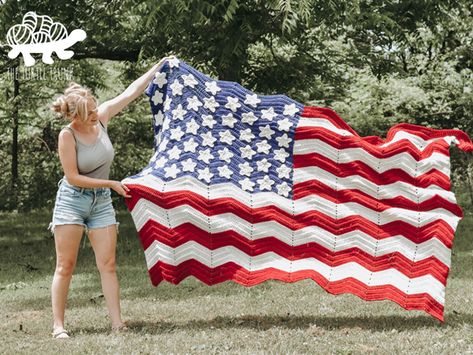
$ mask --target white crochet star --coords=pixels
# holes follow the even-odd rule
[[[202,124],[212,129],[214,125],[216,122],[213,117],[212,115],[204,115],[202,116],[203,120]]]
[[[156,126],[160,126],[163,122],[164,116],[161,110],[159,110],[157,114],[154,115],[155,124]]]
[[[217,139],[213,137],[211,130],[206,133],[202,133],[200,136],[202,137],[202,146],[208,146],[213,147],[215,142]]]
[[[240,163],[238,166],[240,170],[240,175],[243,175],[250,176],[254,169],[252,168],[248,162],[243,162],[245,163]]]
[[[240,140],[245,141],[249,143],[255,138],[255,135],[250,131],[252,130],[248,128],[244,130],[241,130],[240,133]]]
[[[284,163],[287,158],[288,156],[289,158],[289,154],[285,149],[281,148],[281,149],[275,151],[275,153],[274,158],[279,161],[283,163]]]
[[[172,139],[178,141],[180,140],[185,133],[186,132],[183,132],[180,126],[177,126],[177,127],[170,130],[170,139]]]
[[[169,167],[165,167],[164,169],[165,173],[165,177],[176,178],[178,173],[180,172],[180,170],[177,166],[176,164],[173,164]]]
[[[288,179],[290,178],[290,175],[291,169],[287,166],[283,164],[283,165],[279,166],[281,167],[276,168],[276,172],[278,173],[278,177],[281,179],[285,178]]]
[[[190,138],[188,141],[184,142],[184,151],[187,152],[192,152],[194,153],[198,144],[199,143],[195,142],[193,138]]]
[[[209,164],[211,159],[214,159],[214,157],[211,153],[211,151],[210,149],[206,149],[199,152],[198,159],[203,161],[207,164]]]
[[[195,120],[196,119],[192,119],[186,123],[186,133],[191,134],[192,134],[196,135],[198,131],[199,127],[199,126]]]
[[[170,68],[179,67],[179,65],[180,61],[176,58],[174,57],[168,60],[168,61]]]
[[[251,147],[252,146],[247,145],[244,147],[239,148],[242,154],[242,158],[247,159],[252,159],[253,155],[257,154],[256,153]]]
[[[237,97],[227,97],[227,104],[225,104],[225,107],[233,111],[234,112],[236,112],[239,107],[241,107],[241,105]]]
[[[175,159],[175,160],[179,159],[180,156],[182,152],[181,151],[175,144],[172,149],[168,151],[169,158],[171,159]]]
[[[198,172],[198,179],[206,181],[208,183],[210,183],[210,181],[214,174],[210,172],[209,168],[207,167],[203,168],[205,169],[199,169]]]
[[[231,145],[235,139],[235,138],[228,129],[223,132],[219,132],[220,137],[220,141],[229,145]]]
[[[285,132],[282,136],[276,138],[276,142],[277,141],[279,146],[289,148],[289,143],[290,145],[291,140]]]
[[[273,107],[268,108],[270,109],[266,109],[262,110],[262,118],[265,119],[272,121],[275,116],[276,118],[277,114],[275,112]]]
[[[188,172],[192,172],[196,169],[194,168],[198,165],[190,158],[188,158],[188,159],[182,162],[183,170],[184,171]]]
[[[261,141],[256,143],[256,145],[258,153],[262,153],[269,154],[269,150],[271,149],[271,145],[265,140],[263,140]]]
[[[203,106],[202,105],[202,102],[200,101],[196,95],[193,96],[187,99],[188,104],[187,109],[191,109],[195,111],[198,111],[199,107]]]
[[[174,96],[181,95],[182,95],[182,89],[185,87],[177,80],[179,79],[175,79],[173,83],[170,85],[171,91],[172,89],[172,93]]]
[[[267,173],[271,165],[266,158],[265,158],[261,160],[256,162],[258,171],[262,171]]]
[[[204,90],[211,93],[213,94],[211,95],[216,95],[217,93],[217,92],[221,91],[221,89],[217,84],[217,82],[213,81],[209,82],[205,82],[206,89]]]
[[[285,131],[289,131],[292,125],[292,123],[288,118],[284,118],[283,120],[278,121],[278,126],[280,130]]]
[[[253,112],[242,113],[242,122],[247,123],[251,125],[258,119],[254,114]]]
[[[157,160],[156,160],[155,164],[155,168],[160,168],[164,167],[167,161],[167,159],[163,156],[162,156]]]
[[[262,138],[271,139],[272,135],[276,132],[275,131],[271,129],[270,125],[266,125],[262,127],[259,127],[260,132],[259,136]]]
[[[181,104],[178,104],[176,108],[171,111],[172,115],[174,120],[182,120],[187,112],[182,106]]]
[[[157,90],[156,90],[152,98],[153,103],[155,106],[159,104],[163,103],[163,93]]]
[[[184,86],[188,86],[194,88],[198,83],[198,82],[193,75],[194,74],[189,74],[187,75],[182,75],[182,79],[183,79]]]
[[[170,109],[172,100],[171,97],[167,96],[163,105],[164,112],[165,111],[169,111]]]
[[[228,163],[230,163],[231,158],[234,156],[232,152],[226,147],[225,148],[218,151],[219,157],[220,160],[225,161]]]
[[[292,116],[299,111],[295,104],[286,105],[288,104],[286,104],[284,108],[284,110],[283,115]]]
[[[215,100],[215,97],[211,96],[213,97],[208,98],[204,98],[204,107],[208,109],[212,112],[215,112],[216,108],[219,107],[219,103]]]
[[[261,101],[257,96],[256,94],[251,95],[247,94],[246,93],[246,98],[244,102],[244,103],[253,107],[256,107],[258,103],[262,102]]]
[[[235,123],[238,121],[234,118],[232,113],[228,113],[228,114],[222,116],[222,125],[224,125],[233,128]]]
[[[289,185],[285,182],[282,183],[277,185],[276,187],[279,195],[284,195],[282,196],[288,197],[290,190],[290,189]]]
[[[248,178],[246,178],[239,181],[239,182],[243,190],[249,191],[253,191],[253,189],[255,185],[255,183]]]
[[[166,74],[167,73],[161,72],[157,72],[154,77],[153,82],[155,84],[160,88],[161,88],[167,83]]]
[[[231,170],[225,165],[217,168],[218,172],[219,172],[219,176],[224,177],[227,179],[230,179],[232,174],[233,174]]]
[[[272,189],[272,185],[275,183],[274,181],[270,179],[268,175],[266,175],[262,178],[264,179],[258,179],[257,182],[259,184],[260,190],[270,190]]]

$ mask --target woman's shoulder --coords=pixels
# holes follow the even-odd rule
[[[74,143],[76,140],[76,138],[73,130],[69,125],[65,125],[61,130],[59,134],[59,140],[64,139],[69,140],[73,139]]]

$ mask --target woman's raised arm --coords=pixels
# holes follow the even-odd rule
[[[119,113],[131,102],[141,95],[161,65],[167,60],[174,56],[169,57],[164,57],[148,71],[129,85],[122,93],[114,98],[100,104],[98,108],[98,116],[101,122],[106,126],[111,118]]]

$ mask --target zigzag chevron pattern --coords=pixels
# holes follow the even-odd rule
[[[130,188],[131,198],[126,200],[143,247],[151,280],[155,286],[164,280],[176,284],[190,275],[209,285],[231,280],[248,287],[272,279],[290,282],[311,278],[331,294],[351,293],[366,300],[392,300],[406,309],[422,310],[443,321],[445,289],[451,261],[451,249],[455,231],[463,213],[450,189],[450,146],[454,144],[464,151],[473,151],[473,144],[464,132],[457,130],[437,130],[409,124],[399,124],[390,129],[385,140],[378,137],[361,137],[332,110],[318,107],[305,107],[283,95],[263,96],[255,94],[236,83],[213,80],[178,59],[171,59],[164,64],[148,87],[155,135],[155,153],[141,172],[122,181]]]

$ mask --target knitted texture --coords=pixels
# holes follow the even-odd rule
[[[145,93],[150,97],[155,139],[154,154],[141,172],[122,181],[130,188],[131,198],[126,200],[143,246],[152,283],[156,286],[163,280],[176,284],[188,276],[193,276],[210,285],[230,280],[249,287],[272,278],[288,282],[310,278],[332,294],[352,293],[366,300],[392,300],[406,309],[423,310],[442,321],[445,299],[445,288],[450,266],[452,244],[457,224],[463,215],[450,188],[450,145],[455,144],[464,151],[473,151],[472,142],[464,132],[457,130],[437,130],[409,124],[399,124],[391,128],[385,140],[378,137],[361,137],[331,109],[305,106],[283,95],[264,96],[256,94],[233,82],[213,80],[180,60],[172,58],[162,66]]]

